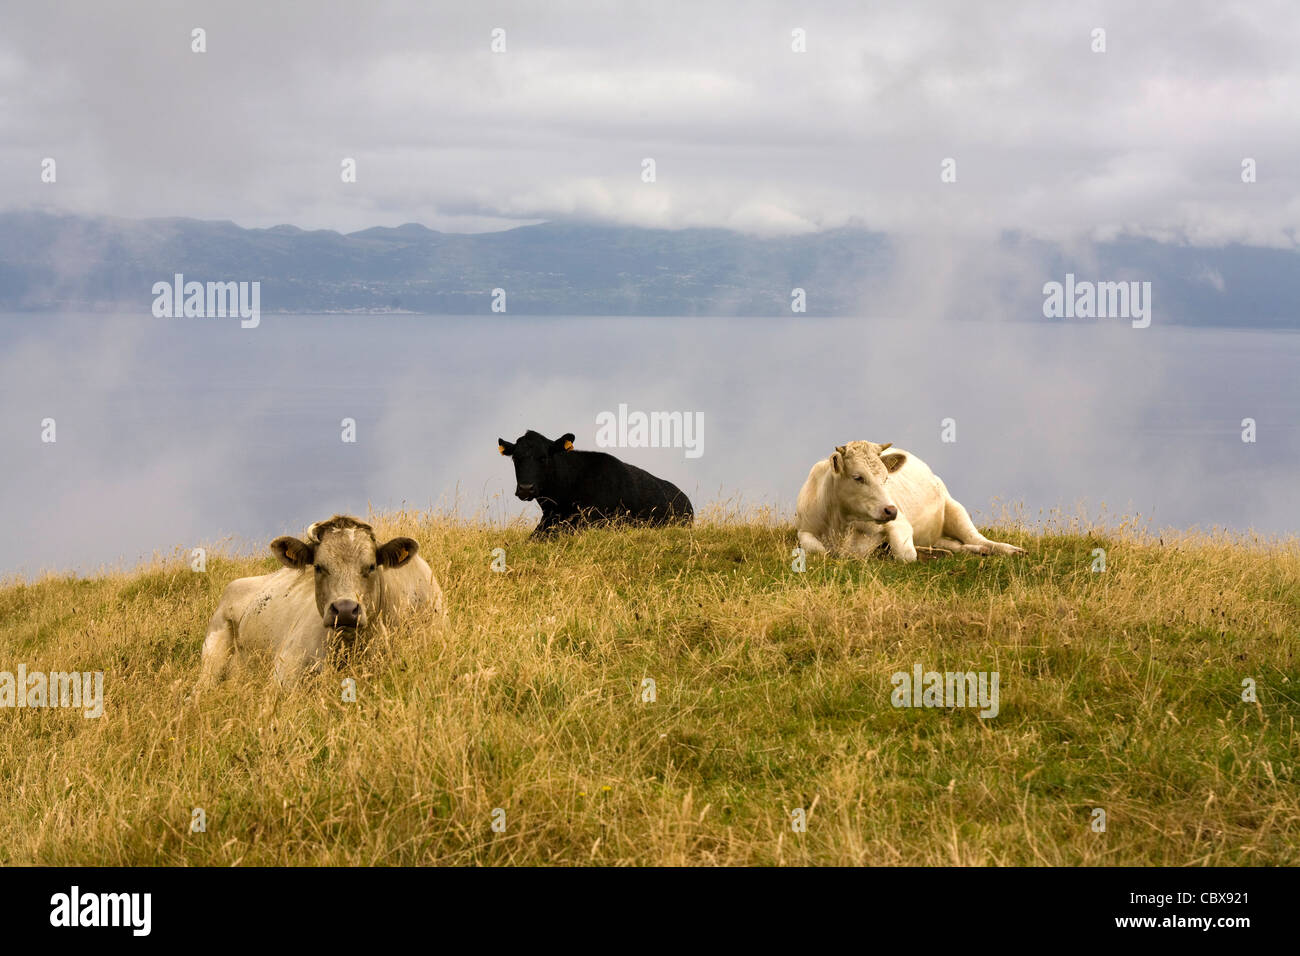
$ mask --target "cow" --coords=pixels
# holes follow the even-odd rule
[[[868,556],[885,544],[894,559],[904,562],[917,561],[917,547],[981,554],[1023,554],[1024,549],[985,538],[975,527],[966,509],[950,495],[945,485],[920,458],[899,448],[885,453],[893,444],[856,441],[836,447],[832,455],[814,464],[798,496],[796,518],[798,545],[807,553],[838,551]]]
[[[574,450],[575,437],[571,432],[554,441],[530,429],[514,443],[498,438],[498,453],[513,460],[516,479],[516,497],[523,501],[537,501],[543,513],[531,537],[543,537],[562,530],[573,530],[596,523],[620,520],[658,526],[675,523],[691,524],[694,509],[686,495],[673,484],[606,453]]]
[[[370,525],[352,517],[338,515],[308,527],[305,541],[288,535],[274,539],[269,547],[285,567],[268,574],[237,579],[228,585],[209,624],[202,652],[199,688],[209,687],[219,681],[234,653],[252,648],[274,653],[274,676],[280,687],[290,684],[303,674],[321,668],[332,636],[352,636],[377,623],[387,627],[406,615],[445,614],[443,594],[428,564],[417,554],[418,544],[410,537],[395,537],[380,546]]]

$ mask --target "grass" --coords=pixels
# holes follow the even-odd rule
[[[1300,630],[1300,545],[1209,535],[1159,539],[1131,530],[999,527],[990,536],[1029,548],[1025,558],[956,556],[914,564],[809,557],[805,574],[791,570],[792,529],[769,521],[714,517],[686,530],[602,529],[542,544],[527,540],[527,527],[498,528],[431,515],[374,515],[378,533],[415,536],[448,595],[448,623],[401,625],[280,700],[269,713],[269,661],[251,656],[196,706],[186,706],[207,621],[229,580],[274,569],[273,557],[210,556],[207,573],[191,572],[187,556],[88,580],[56,577],[0,588],[0,670],[103,670],[106,704],[100,720],[67,709],[0,710],[0,861],[6,864],[247,865],[306,864],[743,864],[1248,865],[1300,863],[1300,791],[1296,774]],[[985,721],[972,709],[894,709],[890,676],[920,663],[927,670],[1000,672],[1000,714]],[[1257,681],[1258,704],[1242,702],[1242,679]],[[342,701],[341,680],[356,680],[357,702]],[[204,809],[207,832],[191,832],[192,809]],[[506,548],[506,573],[489,568],[496,547]],[[1107,549],[1105,572],[1091,571],[1096,547]],[[643,679],[654,679],[658,700],[642,702]],[[807,832],[791,829],[794,809],[806,810]],[[1106,810],[1106,832],[1091,829],[1096,807]],[[495,809],[505,810],[505,832],[491,829]]]

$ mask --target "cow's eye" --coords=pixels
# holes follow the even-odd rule
[[[316,575],[320,576],[324,576],[328,575],[328,570],[322,566],[316,565],[314,567]]]
[[[855,475],[854,480],[861,483],[865,482],[864,476],[860,475]]]
[[[373,573],[376,569],[376,564],[372,563],[365,570],[366,575]]]

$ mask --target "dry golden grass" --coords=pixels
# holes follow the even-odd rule
[[[379,534],[412,534],[446,590],[450,614],[443,628],[420,622],[383,635],[265,711],[270,664],[252,657],[194,708],[182,703],[196,676],[204,627],[224,586],[235,577],[273,569],[272,557],[210,557],[207,573],[194,573],[182,557],[89,580],[54,578],[0,589],[0,670],[104,670],[107,712],[97,721],[68,710],[0,710],[0,862],[29,864],[1300,864],[1300,791],[1296,777],[1300,626],[1300,546],[1210,535],[1159,539],[1127,527],[1094,534],[1075,526],[999,527],[992,536],[1028,547],[1026,558],[951,557],[914,564],[810,558],[806,574],[791,571],[792,530],[772,520],[716,516],[688,530],[603,529],[542,544],[527,540],[528,527],[503,529],[431,515],[374,516]],[[987,722],[970,710],[892,708],[890,675],[920,662],[927,670],[999,671],[1002,712]],[[1257,680],[1259,703],[1242,702],[1242,680]],[[192,808],[206,810],[207,832],[190,832]],[[1107,832],[1091,831],[1092,807],[1106,809]],[[358,702],[342,702],[342,678],[356,679]],[[1091,572],[1094,547],[1107,548],[1107,571]],[[489,569],[495,547],[506,548],[507,573]],[[807,833],[791,830],[792,809],[808,811]],[[657,682],[657,702],[641,702],[644,677]],[[492,832],[493,809],[505,809],[506,832]]]

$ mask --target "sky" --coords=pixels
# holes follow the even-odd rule
[[[1292,2],[1064,3],[874,2],[439,3],[94,3],[5,4],[0,14],[0,208],[31,207],[128,217],[181,216],[348,231],[415,221],[446,231],[485,231],[560,217],[672,228],[708,225],[772,236],[856,224],[896,234],[982,240],[1009,230],[1064,242],[1128,234],[1206,245],[1236,242],[1292,248],[1300,233],[1300,6]],[[57,182],[41,183],[41,162],[56,159]],[[341,182],[343,159],[356,160],[357,182]],[[206,53],[192,52],[194,28],[206,30]],[[1255,159],[1257,182],[1241,182],[1245,158]],[[956,182],[941,182],[942,162],[955,159]],[[505,52],[491,51],[494,29],[504,30]],[[655,182],[642,181],[645,158],[655,160]],[[1105,52],[1093,52],[1095,29],[1105,29]],[[792,50],[795,29],[804,31],[806,52]]]
[[[0,206],[126,217],[180,216],[347,231],[417,222],[446,231],[487,231],[558,218],[666,228],[721,227],[774,236],[856,224],[897,237],[892,269],[867,322],[788,323],[519,321],[378,327],[364,315],[300,323],[268,317],[257,332],[131,316],[6,316],[0,324],[0,441],[17,463],[0,476],[0,516],[12,531],[0,572],[88,566],[233,534],[252,541],[340,511],[433,504],[459,494],[468,508],[499,501],[521,517],[494,441],[533,428],[558,436],[617,406],[704,413],[711,448],[700,461],[628,457],[677,481],[705,507],[737,497],[773,504],[786,516],[810,464],[847,439],[890,441],[924,455],[972,510],[990,516],[996,499],[1049,509],[1087,500],[1168,523],[1293,533],[1297,521],[1291,487],[1300,453],[1292,337],[1177,330],[1159,311],[1154,326],[1009,323],[1008,287],[1058,279],[1016,245],[987,241],[1008,232],[1064,243],[1086,263],[1088,242],[1128,235],[1209,246],[1235,242],[1295,249],[1300,231],[1300,4],[1262,1],[1230,9],[1217,3],[721,2],[591,3],[55,3],[0,7]],[[346,415],[364,422],[366,456],[343,457],[336,424]],[[293,453],[328,482],[267,482]],[[37,441],[45,417],[59,419],[58,444]],[[946,417],[961,421],[957,445],[937,438]],[[1239,437],[1246,416],[1261,423],[1257,444]],[[56,160],[56,182],[41,182],[43,159]],[[356,160],[357,182],[341,179],[344,159]],[[1244,158],[1254,159],[1257,182],[1242,182]],[[207,52],[193,53],[193,29],[202,28]],[[492,52],[493,30],[504,30],[505,52]],[[955,160],[956,182],[943,182],[944,160]]]

